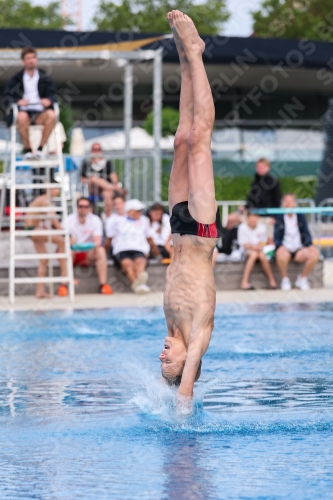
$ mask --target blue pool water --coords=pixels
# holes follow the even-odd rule
[[[0,313],[0,499],[129,499],[187,499],[333,499],[333,306],[329,304],[312,305],[246,306],[239,305],[218,306],[212,342],[203,362],[203,375],[196,389],[196,409],[190,418],[176,418],[174,408],[174,392],[160,383],[158,357],[165,334],[165,324],[161,308],[39,313]]]

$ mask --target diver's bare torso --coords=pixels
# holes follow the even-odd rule
[[[202,356],[206,351],[209,345],[214,323],[214,315],[216,299],[214,276],[212,266],[212,254],[217,240],[190,235],[173,234],[174,246],[174,259],[167,270],[164,300],[164,309],[168,330],[169,337],[182,336],[187,347],[199,337],[202,345]]]

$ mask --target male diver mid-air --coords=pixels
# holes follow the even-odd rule
[[[167,271],[164,301],[164,309],[168,331],[163,350],[160,355],[162,375],[169,385],[179,386],[178,395],[182,399],[190,401],[193,395],[193,388],[201,373],[201,360],[209,345],[214,324],[214,315],[216,300],[216,294],[212,263],[212,255],[218,239],[221,225],[216,203],[211,150],[211,138],[215,114],[212,95],[202,58],[205,47],[204,41],[200,38],[192,20],[180,11],[175,10],[168,13],[167,17],[173,33],[180,60],[181,74],[180,119],[174,142],[174,158],[169,185],[169,207],[171,215],[170,221],[174,247],[174,257]]]

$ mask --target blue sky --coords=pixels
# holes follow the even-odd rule
[[[252,32],[252,21],[250,13],[251,10],[257,10],[263,0],[227,0],[228,9],[231,13],[231,17],[225,27],[224,34],[230,36],[249,36]],[[99,1],[100,0],[82,0],[83,6],[83,29],[89,30],[93,28],[91,21]],[[33,0],[33,3],[45,5],[49,3],[49,0]]]

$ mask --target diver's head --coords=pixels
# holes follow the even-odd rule
[[[159,357],[161,361],[161,373],[167,384],[171,386],[179,386],[181,382],[182,376],[187,354],[187,349],[183,339],[176,337],[165,337],[164,347]],[[201,361],[196,375],[195,382],[199,379],[201,372]]]

